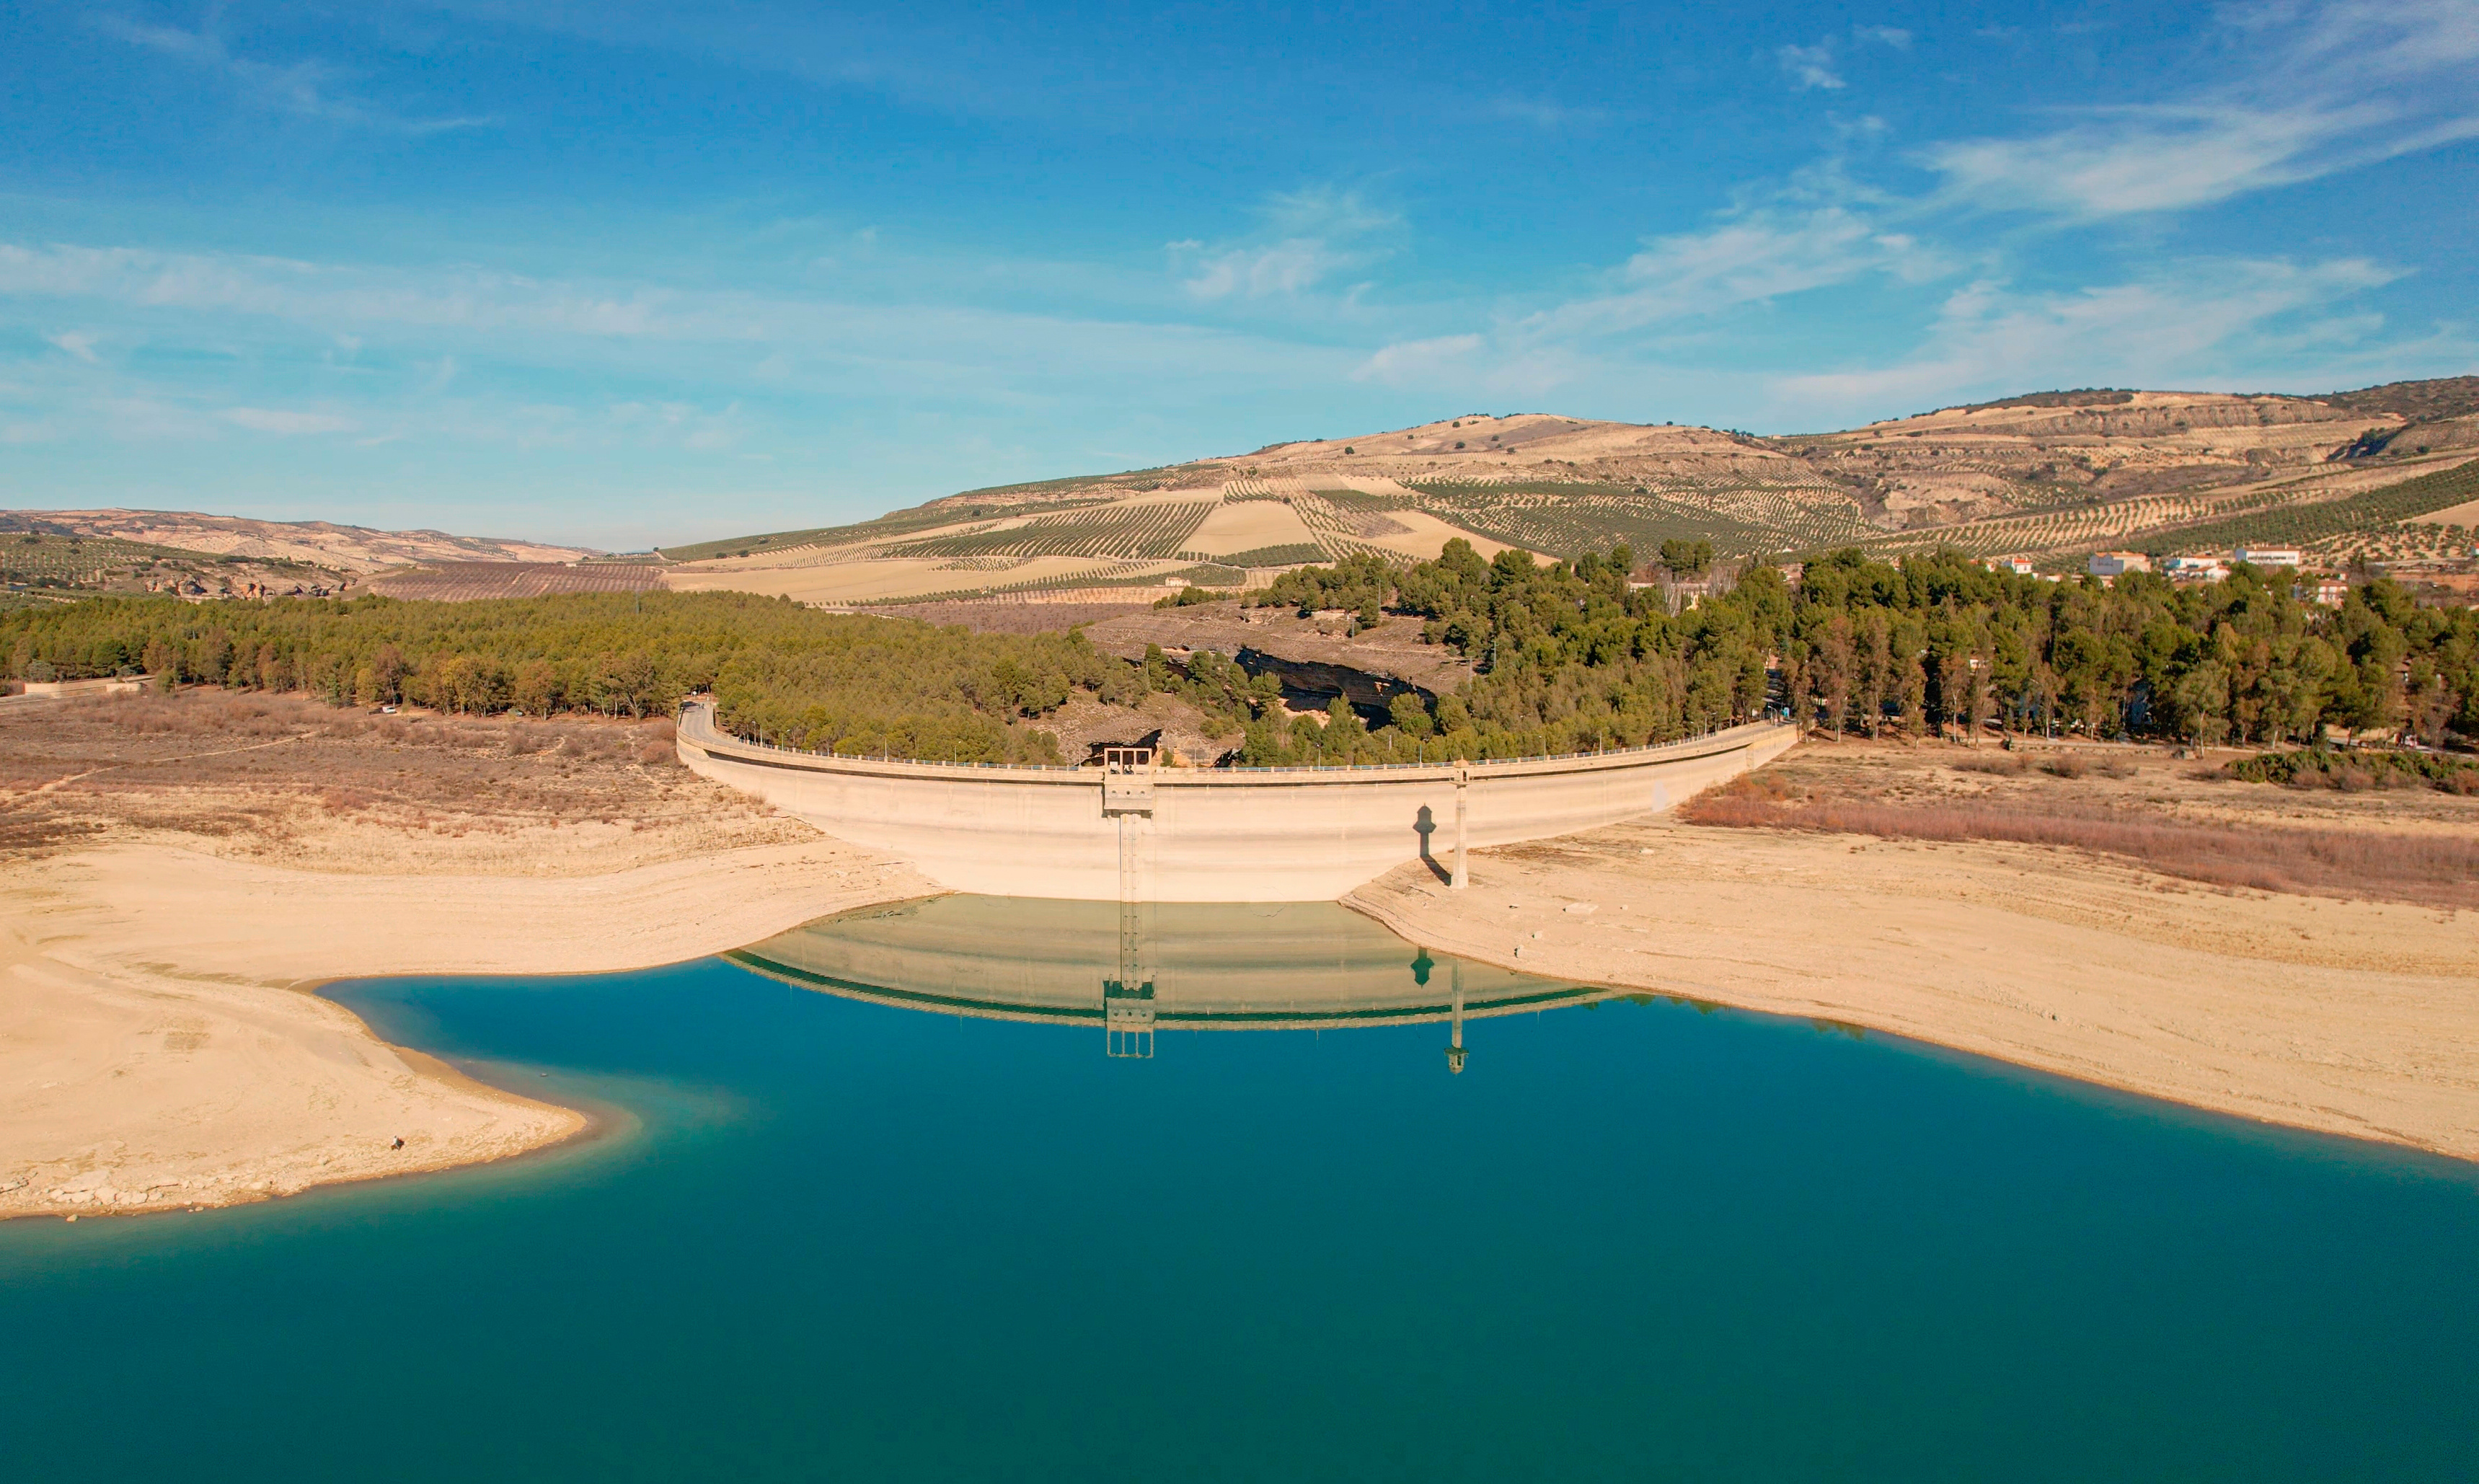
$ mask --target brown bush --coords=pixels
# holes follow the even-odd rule
[[[2058,778],[2076,780],[2085,777],[2090,771],[2089,765],[2081,756],[2071,754],[2062,754],[2044,760],[2040,765],[2041,771]]]
[[[1999,753],[1993,755],[1966,757],[1950,764],[1957,771],[2009,777],[2020,776],[2029,769],[2029,760],[2017,754]]]

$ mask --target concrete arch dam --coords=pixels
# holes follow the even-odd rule
[[[1252,769],[1154,769],[1146,756],[1121,757],[1106,768],[991,766],[831,756],[749,743],[718,731],[710,703],[691,702],[679,719],[677,754],[691,770],[754,795],[840,839],[892,853],[945,887],[984,895],[1154,902],[1295,902],[1336,899],[1399,864],[1422,858],[1460,885],[1462,850],[1549,837],[1662,810],[1776,757],[1798,738],[1790,724],[1748,724],[1696,739],[1602,755],[1424,766]]]

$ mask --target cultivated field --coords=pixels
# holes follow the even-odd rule
[[[662,574],[651,565],[496,562],[447,562],[375,576],[362,583],[365,590],[386,597],[448,601],[551,596],[559,594],[645,591],[663,587]]]

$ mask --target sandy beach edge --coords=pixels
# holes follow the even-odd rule
[[[389,1043],[326,991],[345,982],[421,975],[578,975],[632,971],[695,960],[842,910],[935,894],[938,888],[886,858],[822,838],[563,879],[296,872],[126,842],[30,863],[0,889],[0,1217],[145,1215],[246,1204],[319,1188],[495,1163],[570,1146],[608,1131],[594,1113],[497,1086],[429,1053]]]
[[[2296,910],[2294,902],[2221,898],[2218,909],[2241,919],[2212,941],[2179,941],[2138,913],[2160,899],[2140,873],[2081,863],[2071,879],[2027,851],[1991,846],[1943,852],[1879,847],[1868,876],[1823,890],[1743,881],[1739,867],[1844,869],[1846,842],[1703,830],[1713,879],[1633,881],[1624,865],[1562,858],[1558,850],[1476,854],[1471,887],[1454,894],[1420,871],[1398,870],[1345,896],[1342,903],[1416,944],[1546,978],[1704,1002],[1767,1015],[1847,1025],[2216,1114],[2399,1146],[2466,1163],[2479,1162],[2479,992],[2466,928],[2420,909],[2377,904],[2318,903],[2318,930],[2345,939],[2411,938],[2383,969],[2355,972],[2239,950],[2254,921]],[[2042,870],[2050,897],[1990,901],[1988,878]],[[1666,821],[1616,828],[1630,857],[1642,838],[1675,846],[1683,828]],[[1610,942],[1615,931],[1666,940],[1660,948]],[[2013,949],[2012,972],[1992,952]]]

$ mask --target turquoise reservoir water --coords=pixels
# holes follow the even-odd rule
[[[195,1215],[0,1226],[0,1475],[12,1479],[693,1480],[2468,1479],[2479,1476],[2479,1185],[2466,1165],[2195,1114],[1899,1042],[1663,1001],[1637,1003],[1435,959],[1328,908],[1163,913],[1143,941],[1151,1058],[1104,1056],[1115,923],[1084,909],[958,900],[811,929],[726,960],[603,978],[367,982],[338,994],[388,1036],[610,1113],[606,1138],[537,1160]],[[1450,1076],[1444,1051],[1459,979],[1470,1065]]]

